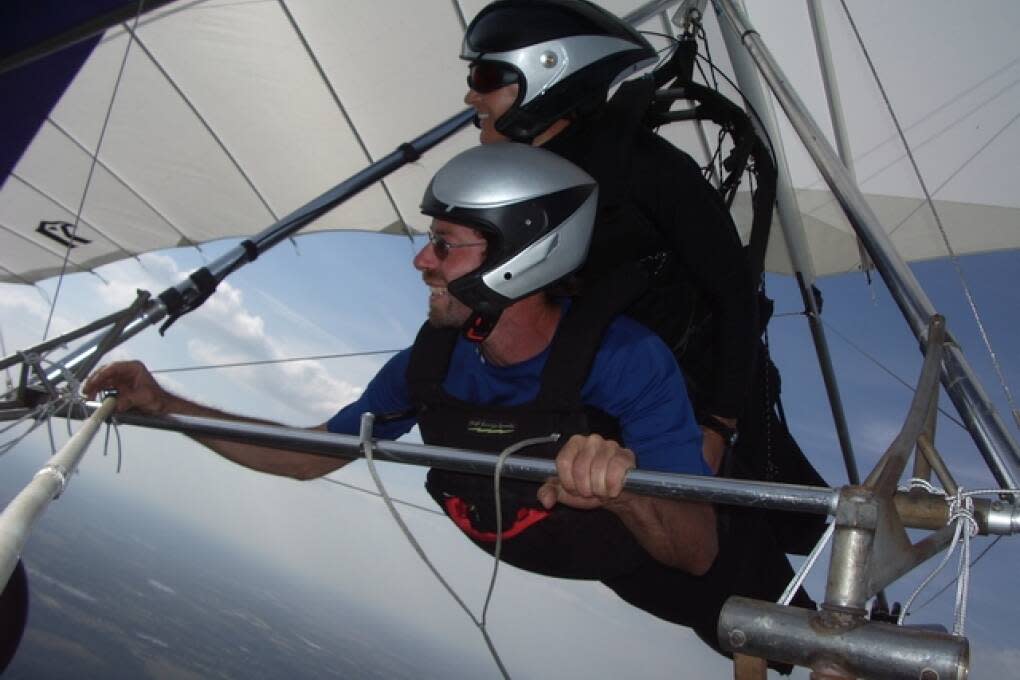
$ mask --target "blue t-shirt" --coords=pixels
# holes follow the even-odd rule
[[[626,317],[618,317],[608,327],[581,395],[582,402],[605,412],[619,421],[624,444],[634,452],[640,469],[691,474],[712,474],[702,458],[701,433],[693,414],[681,373],[671,353],[659,337],[640,324]],[[509,366],[494,366],[485,361],[475,344],[459,337],[454,349],[444,387],[451,396],[472,403],[507,406],[519,405],[534,400],[538,395],[541,377],[550,349],[527,361]],[[405,375],[410,359],[410,349],[405,349],[391,358],[369,384],[359,399],[341,410],[328,421],[329,432],[352,434],[358,433],[361,414],[371,412],[377,415],[403,413],[412,408]],[[414,416],[375,425],[374,437],[393,440],[410,430],[415,424]]]

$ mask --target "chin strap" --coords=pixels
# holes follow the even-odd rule
[[[493,330],[501,315],[501,311],[492,313],[473,312],[472,316],[468,319],[462,327],[463,336],[469,341],[477,343],[483,342]]]

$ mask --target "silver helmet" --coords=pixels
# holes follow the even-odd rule
[[[604,102],[609,88],[640,69],[656,63],[656,52],[642,35],[610,12],[584,0],[497,0],[481,10],[467,27],[460,57],[472,63],[468,81],[470,87],[481,92],[512,82],[519,83],[518,97],[513,107],[494,122],[497,131],[515,141],[529,142],[559,119],[581,109]]]
[[[421,211],[428,216],[475,228],[487,241],[486,258],[477,269],[448,283],[448,292],[479,315],[494,323],[501,311],[514,302],[554,284],[578,269],[585,260],[592,235],[598,195],[597,183],[590,175],[562,157],[539,148],[517,143],[499,143],[475,147],[459,154],[444,165],[431,180],[421,203]]]

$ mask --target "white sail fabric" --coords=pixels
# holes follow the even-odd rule
[[[171,4],[141,17],[118,85],[131,22],[107,32],[0,190],[0,281],[32,282],[59,273],[66,253],[71,272],[152,250],[254,233],[462,108],[465,66],[457,57],[463,29],[458,9],[468,21],[485,2],[375,0],[260,2],[192,0]],[[960,9],[955,23],[930,21],[929,3],[849,2],[925,172],[954,250],[960,254],[1020,246],[1020,194],[1013,187],[1019,157],[1020,57],[1011,34],[1020,26],[1020,4],[1004,0],[982,4],[980,15]],[[910,169],[839,5],[830,4],[827,17],[861,185],[901,254],[908,260],[945,256],[948,252]],[[318,220],[306,230],[367,230],[406,233],[424,227],[416,206],[428,178],[448,157],[476,142],[475,130],[467,130]],[[788,128],[777,143],[785,143],[817,274],[851,271],[860,265],[855,236]],[[826,107],[804,4],[749,2],[750,17],[823,127],[827,128]],[[666,135],[702,161],[701,149],[690,124],[675,124]],[[766,266],[772,271],[791,272],[779,229],[775,227]],[[713,59],[731,73],[711,15],[707,20]],[[750,213],[745,193],[733,209],[745,229]],[[634,8],[631,1],[602,3],[621,15]],[[63,245],[82,205],[73,249]],[[658,17],[641,28],[664,31]]]

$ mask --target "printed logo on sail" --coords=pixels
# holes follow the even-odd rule
[[[91,243],[91,240],[78,236],[74,225],[70,223],[62,221],[41,221],[37,227],[36,232],[53,240],[68,248],[74,248],[80,245],[85,245]]]

